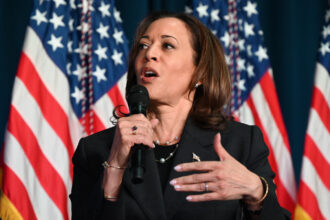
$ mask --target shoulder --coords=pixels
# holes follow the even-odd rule
[[[252,138],[253,136],[258,135],[262,135],[262,134],[259,128],[255,125],[250,125],[235,121],[231,120],[228,120],[226,123],[225,127],[220,132],[223,138],[224,137],[237,137],[234,139],[240,139],[247,140]]]
[[[100,165],[108,157],[112,143],[115,131],[115,127],[112,127],[86,137],[80,139],[79,143],[76,149],[73,157],[72,160],[74,164],[84,164],[91,167]]]

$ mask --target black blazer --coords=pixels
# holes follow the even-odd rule
[[[126,219],[173,220],[197,220],[243,219],[247,219],[246,211],[242,202],[238,200],[226,201],[216,201],[192,203],[185,199],[190,193],[175,191],[171,185],[167,185],[163,194],[159,178],[158,170],[154,155],[152,150],[146,150],[146,156],[144,182],[140,184],[131,183],[132,174],[130,169],[126,169],[118,200],[113,202],[104,199],[101,186],[104,169],[101,164],[108,158],[114,135],[115,129],[111,128],[81,139],[72,160],[74,165],[73,185],[70,197],[72,204],[72,220],[91,219],[109,219],[122,220]],[[259,129],[255,126],[249,126],[239,123],[230,121],[221,133],[221,142],[228,152],[250,170],[258,175],[266,178],[269,185],[269,193],[263,203],[263,208],[260,215],[260,219],[288,219],[288,212],[279,206],[275,193],[275,186],[273,182],[274,174],[271,169],[267,159],[269,152]],[[217,131],[201,129],[188,118],[177,150],[173,160],[173,165],[193,161],[192,153],[198,155],[202,161],[220,160],[213,148],[213,140]],[[179,173],[172,169],[169,175],[169,181],[175,178],[189,173]]]

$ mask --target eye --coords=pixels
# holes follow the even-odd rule
[[[165,49],[174,49],[175,48],[172,44],[168,43],[164,43],[163,46]]]
[[[149,48],[147,47],[149,46],[145,43],[140,43],[138,47],[139,49],[140,50]]]

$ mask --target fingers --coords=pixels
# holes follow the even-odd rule
[[[215,170],[221,168],[222,164],[218,162],[220,161],[205,161],[201,162],[193,162],[180,164],[173,168],[179,172],[196,171],[210,171]]]

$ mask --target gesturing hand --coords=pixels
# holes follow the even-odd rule
[[[257,175],[250,171],[243,165],[234,158],[225,150],[220,141],[220,134],[218,133],[214,139],[214,148],[221,161],[216,161],[194,162],[180,164],[174,168],[177,172],[197,171],[204,172],[202,173],[194,174],[173,179],[169,184],[173,185],[176,191],[205,192],[201,194],[197,195],[189,195],[186,200],[193,202],[217,200],[222,200],[247,199],[250,201],[257,201],[263,196],[263,187],[260,179]]]

